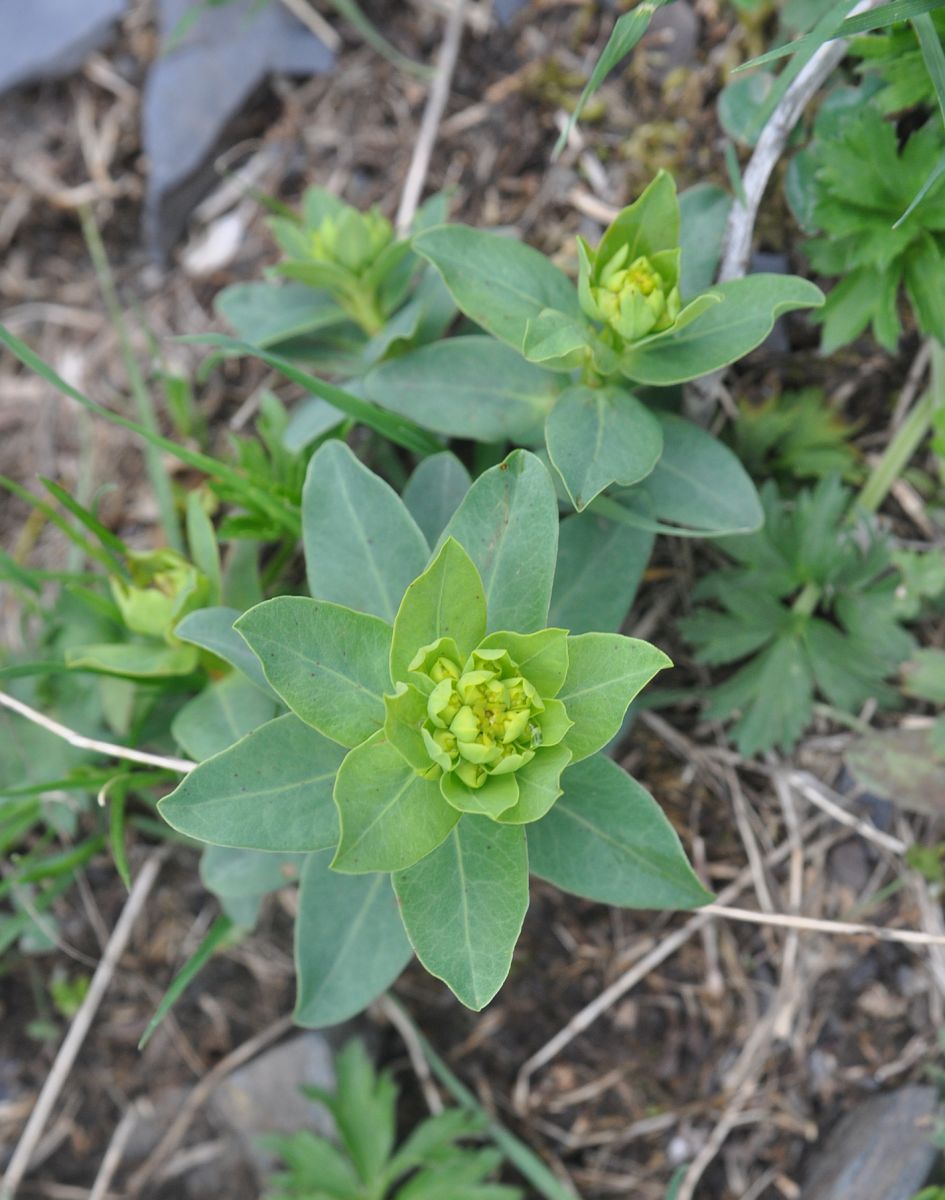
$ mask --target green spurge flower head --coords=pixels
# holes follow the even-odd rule
[[[584,314],[609,328],[621,342],[629,344],[673,328],[681,312],[680,288],[679,209],[672,177],[661,171],[635,203],[622,211],[605,233],[596,251],[592,251],[583,239],[578,239],[580,259],[579,288],[580,304]]]
[[[445,515],[413,510],[336,438],[312,455],[303,497],[303,535],[311,596],[278,596],[249,609],[232,626],[258,661],[270,687],[290,709],[198,766],[160,807],[173,827],[226,848],[304,855],[296,941],[299,976],[298,1020],[305,1025],[335,1024],[359,1011],[394,980],[413,953],[469,1007],[482,1009],[508,973],[528,902],[528,871],[588,898],[632,906],[692,907],[709,898],[687,864],[677,836],[653,799],[602,751],[620,731],[630,701],[669,660],[647,643],[612,632],[571,633],[548,625],[556,570],[559,516],[553,480],[537,456],[518,449],[459,492]]]
[[[185,614],[202,607],[209,602],[210,586],[207,577],[178,552],[170,549],[128,553],[129,581],[116,577],[110,579],[112,594],[126,627],[132,632],[165,640],[172,645],[181,644],[172,631]]]
[[[347,205],[340,214],[325,216],[316,229],[310,231],[310,256],[313,261],[335,265],[359,274],[372,264],[393,240],[394,234],[392,224],[376,209],[363,213]]]

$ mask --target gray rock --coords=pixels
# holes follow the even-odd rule
[[[508,24],[518,12],[524,7],[528,0],[494,0],[494,10],[498,19],[501,24]]]
[[[683,0],[676,0],[676,2],[656,10],[641,44],[646,48],[659,51],[660,60],[656,74],[663,76],[675,69],[692,65],[698,44],[700,26],[699,19],[691,6]]]
[[[218,148],[229,124],[272,73],[306,76],[327,71],[334,62],[331,52],[278,2],[259,7],[254,0],[240,0],[206,9],[181,38],[157,58],[149,74],[143,94],[142,144],[150,165],[145,207],[145,236],[150,253],[162,259],[181,233],[193,204],[215,180],[206,163]],[[160,27],[165,40],[180,27],[181,20],[193,8],[194,0],[159,0]]]
[[[911,1200],[928,1179],[938,1154],[932,1140],[938,1103],[935,1088],[914,1086],[877,1096],[858,1106],[839,1123],[816,1154],[801,1193],[804,1200]]]
[[[304,1085],[313,1085],[331,1091],[335,1084],[332,1041],[322,1034],[310,1031],[292,1037],[259,1056],[229,1076],[215,1091],[212,1104],[214,1115],[232,1129],[243,1144],[246,1155],[262,1173],[271,1168],[271,1159],[255,1142],[259,1135],[270,1133],[288,1134],[305,1129],[327,1135],[333,1134],[333,1125],[324,1108],[308,1100],[299,1090]]]
[[[114,25],[127,8],[128,0],[4,0],[0,17],[0,92],[20,84],[65,76],[77,69],[89,54],[107,41]]]

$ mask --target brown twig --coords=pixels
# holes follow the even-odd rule
[[[139,916],[156,880],[168,848],[162,847],[152,853],[138,875],[106,947],[105,952],[93,976],[87,993],[60,1048],[34,1108],[17,1144],[0,1188],[0,1200],[13,1200],[27,1170],[34,1151],[93,1021]]]

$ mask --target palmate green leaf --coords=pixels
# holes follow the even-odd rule
[[[390,654],[390,676],[395,681],[406,681],[409,664],[419,649],[447,636],[455,641],[462,659],[466,658],[483,638],[486,628],[486,605],[481,578],[468,554],[453,537],[447,537],[430,566],[406,590],[394,623]]]
[[[460,504],[471,483],[469,473],[457,457],[448,450],[440,454],[431,456],[421,461],[408,480],[402,495],[403,501],[430,545],[435,545],[450,519]]]
[[[761,344],[771,331],[778,317],[793,310],[820,307],[824,302],[823,293],[813,284],[799,277],[768,274],[757,274],[715,285],[712,290],[722,299],[680,330],[672,330],[627,349],[621,360],[620,370],[629,380],[657,386],[669,386],[700,377],[730,364]]]
[[[213,682],[201,693],[178,710],[171,724],[171,732],[177,742],[190,757],[200,761],[224,750],[255,729],[273,718],[277,704],[240,673],[235,672]]]
[[[518,349],[482,335],[465,335],[436,342],[378,364],[364,379],[365,393],[378,405],[398,413],[439,434],[485,442],[528,441],[538,435],[560,389],[560,381],[553,372],[523,360]]]
[[[267,679],[286,704],[306,723],[345,747],[354,747],[380,729],[384,722],[383,694],[390,689],[389,660],[392,628],[379,618],[324,601],[288,596],[265,601],[238,619],[235,627],[262,663]]]
[[[639,529],[683,536],[718,537],[757,530],[763,524],[764,515],[756,488],[736,456],[716,438],[694,424],[671,414],[658,414],[663,433],[663,453],[657,465],[648,477],[634,488],[595,500],[591,507],[603,516],[630,524]]]
[[[234,622],[241,616],[240,611],[234,608],[222,606],[215,606],[198,610],[187,615],[175,628],[175,635],[182,640],[205,649],[238,670],[268,696],[273,696],[274,692],[266,679],[259,661],[233,627]]]
[[[711,717],[724,719],[735,713],[740,713],[729,734],[743,755],[748,756],[777,747],[789,751],[810,721],[814,694],[814,681],[803,645],[797,636],[785,632],[728,680],[713,691],[706,712]]]
[[[392,1152],[396,1133],[397,1086],[388,1073],[377,1074],[362,1041],[352,1040],[346,1044],[336,1058],[337,1083],[333,1094],[316,1087],[305,1087],[305,1094],[325,1105],[333,1117],[339,1136],[357,1171],[360,1181],[373,1189],[378,1186]]]
[[[328,441],[311,457],[302,499],[303,537],[309,586],[312,596],[393,621],[406,588],[425,569],[430,552],[424,536],[398,496],[385,482],[365,467],[341,441]]]
[[[563,776],[564,793],[545,818],[526,829],[531,872],[568,892],[594,900],[623,907],[682,909],[696,907],[712,899],[690,867],[675,830],[648,792],[612,760],[598,754],[568,769]]]
[[[413,248],[439,271],[459,308],[486,331],[517,351],[523,346],[528,322],[550,308],[582,321],[575,288],[566,275],[538,251],[512,238],[459,225],[444,225],[424,231],[413,239]]]
[[[408,870],[394,874],[393,881],[406,931],[421,962],[430,973],[444,981],[465,1006],[480,1011],[495,995],[506,978],[528,904],[528,868],[524,829],[514,826],[500,826],[488,818],[465,815],[438,849]]]
[[[627,616],[652,551],[653,534],[622,523],[606,520],[594,511],[568,516],[560,525],[558,557],[548,621],[551,625],[569,629],[573,633],[618,630]]]
[[[658,671],[672,665],[671,660],[660,650],[646,642],[618,634],[588,633],[568,638],[569,671],[559,697],[574,725],[564,738],[563,745],[571,751],[575,762],[587,757],[606,745],[618,731],[631,701]]]
[[[548,454],[560,476],[575,508],[580,512],[605,488],[615,483],[627,486],[637,483],[653,470],[662,452],[662,430],[656,418],[628,391],[615,387],[593,388],[577,384],[564,391],[545,424]]]
[[[527,451],[517,450],[478,478],[447,525],[444,536],[453,536],[471,557],[484,584],[490,630],[511,629],[526,633],[545,628],[554,575],[558,532],[558,507],[550,474],[537,457]]]
[[[388,878],[384,875],[343,875],[329,869],[329,854],[312,854],[302,871],[295,928],[295,957],[297,977],[296,1023],[308,1027],[322,1027],[339,1023],[359,1013],[393,983],[413,955]]]
[[[334,790],[334,799],[339,813],[341,836],[331,869],[343,873],[390,872],[411,866],[441,843],[459,819],[459,813],[443,799],[438,782],[421,777],[387,738],[384,731],[380,731],[348,754],[339,770]]]
[[[186,777],[177,789],[158,803],[162,817],[176,830],[196,839],[218,845],[272,851],[311,851],[334,847],[338,837],[337,815],[331,799],[332,786],[345,751],[298,719],[293,713],[265,724],[222,753],[204,761]]]

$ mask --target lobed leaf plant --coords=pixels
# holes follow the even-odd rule
[[[259,870],[245,888],[252,896],[277,885],[280,866],[301,867],[296,937],[299,1022],[330,1025],[358,1011],[396,978],[413,954],[471,1009],[487,1005],[506,978],[528,904],[528,871],[579,895],[632,908],[691,908],[709,897],[689,867],[673,828],[647,792],[602,752],[620,730],[630,701],[670,660],[650,644],[611,632],[570,632],[548,624],[558,552],[558,507],[550,473],[535,455],[518,449],[466,488],[459,470],[448,495],[407,487],[409,506],[339,440],[329,440],[312,457],[303,495],[303,539],[310,596],[280,595],[242,613],[212,608],[189,614],[178,635],[211,648],[288,709],[202,762],[159,807],[177,830],[212,845],[246,869],[250,851],[274,861],[269,884],[261,887]]]
[[[821,106],[810,145],[796,155],[789,167],[787,196],[801,227],[821,235],[807,242],[805,252],[814,269],[824,276],[843,276],[830,292],[819,317],[822,323],[821,350],[828,354],[853,340],[869,327],[880,345],[895,351],[902,333],[901,302],[904,297],[920,332],[945,342],[945,295],[940,282],[945,274],[945,175],[930,175],[945,152],[945,138],[940,117],[929,118],[900,145],[895,127],[862,90],[839,89]]]

